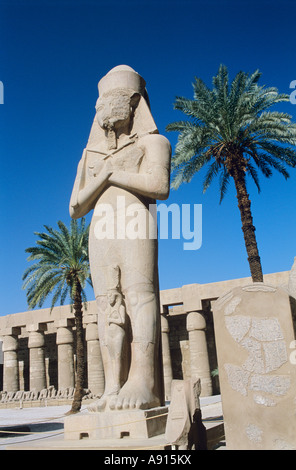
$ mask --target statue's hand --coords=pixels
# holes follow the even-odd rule
[[[97,176],[101,179],[106,180],[112,175],[113,171],[112,164],[110,160],[107,160],[105,164],[101,170],[98,174]]]

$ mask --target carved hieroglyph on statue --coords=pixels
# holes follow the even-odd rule
[[[160,349],[160,320],[157,251],[157,237],[150,235],[157,231],[157,219],[151,216],[149,206],[155,204],[156,199],[167,199],[169,192],[169,183],[171,147],[167,139],[159,134],[153,119],[143,78],[131,68],[123,65],[113,68],[98,84],[99,96],[96,106],[96,113],[87,145],[79,163],[70,203],[70,214],[72,218],[80,218],[94,208],[89,235],[89,253],[91,274],[98,310],[98,327],[105,377],[105,391],[102,397],[91,407],[90,411],[152,408],[163,404],[163,385]],[[138,236],[127,234],[128,224],[134,224],[138,223]]]

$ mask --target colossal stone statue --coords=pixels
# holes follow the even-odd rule
[[[160,345],[160,320],[157,252],[157,236],[150,236],[157,231],[157,221],[149,209],[159,199],[163,200],[168,198],[171,148],[167,139],[159,134],[151,114],[144,79],[129,66],[120,66],[112,69],[98,84],[99,96],[96,106],[96,113],[87,145],[79,163],[70,203],[70,214],[72,218],[80,218],[94,208],[89,235],[89,253],[91,274],[98,310],[98,329],[105,375],[105,391],[102,397],[91,407],[90,411],[152,408],[163,404],[163,386]],[[127,231],[132,225],[134,230]]]
[[[294,259],[294,262],[291,268],[289,276],[288,287],[289,295],[295,299],[296,299],[296,256]]]

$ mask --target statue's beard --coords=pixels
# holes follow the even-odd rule
[[[121,129],[127,126],[129,120],[129,116],[124,115],[122,115],[115,118],[108,118],[104,120],[103,127],[107,132],[108,145],[108,149],[116,149],[117,147],[117,132]]]
[[[116,149],[117,147],[117,139],[116,132],[114,127],[109,127],[108,129],[107,127],[107,132],[108,148],[109,150]]]

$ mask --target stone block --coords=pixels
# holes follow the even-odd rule
[[[190,285],[186,285],[182,286],[182,291],[183,305],[184,311],[190,312],[191,311],[195,311],[202,310],[202,304],[200,294],[199,292],[200,286],[199,284],[192,284]]]
[[[94,439],[120,439],[124,437],[137,438],[148,438],[164,434],[166,425],[168,411],[168,407],[157,407],[147,410],[130,410],[95,412],[85,414],[82,412],[78,414],[67,416],[64,421],[64,438],[67,440],[77,440],[85,438]]]
[[[203,450],[207,449],[207,444],[206,429],[203,424],[201,418],[200,402],[199,400],[201,389],[201,384],[199,378],[197,381],[191,380],[173,380],[171,391],[172,396],[169,411],[165,435],[167,443],[171,445],[177,445],[178,449],[187,450],[195,449],[196,450]]]
[[[291,359],[291,345],[296,343],[289,296],[285,290],[260,283],[254,283],[249,285],[235,288],[218,299],[214,306],[214,322],[217,350],[219,375],[227,450],[263,450],[296,449],[296,415],[295,400],[296,366]]]

